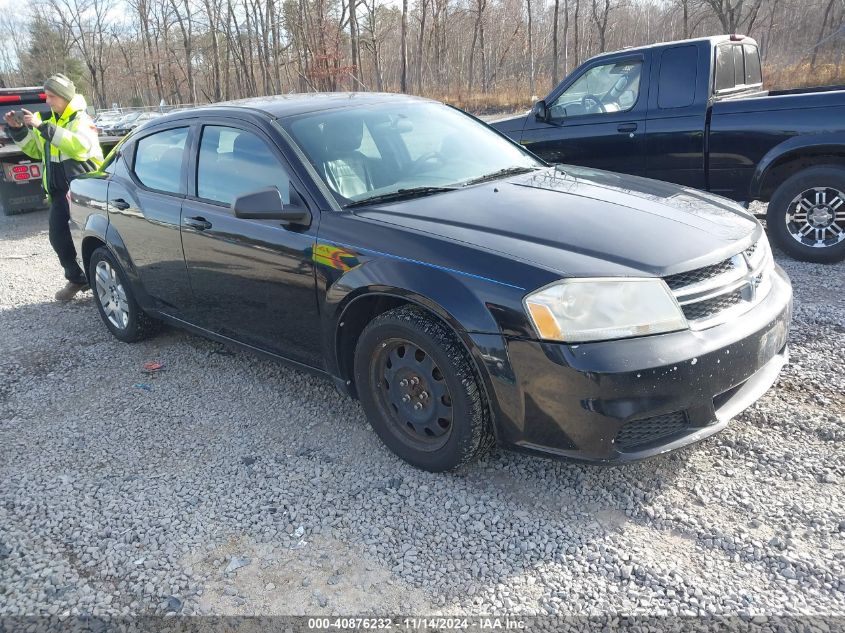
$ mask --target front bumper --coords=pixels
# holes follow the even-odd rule
[[[723,429],[730,419],[755,402],[772,385],[788,359],[787,340],[792,304],[792,291],[788,277],[779,267],[775,267],[771,292],[757,306],[734,321],[700,331],[686,331],[640,338],[575,345],[568,345],[517,339],[509,340],[507,352],[514,379],[506,408],[512,415],[498,428],[500,442],[516,449],[565,458],[603,462],[623,462],[646,458],[696,442]]]

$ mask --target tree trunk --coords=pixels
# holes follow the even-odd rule
[[[834,4],[834,0],[830,0],[827,4],[821,24],[819,28],[819,35],[813,50],[810,66],[811,70],[815,69],[819,48],[825,37],[830,12]]]
[[[407,24],[408,0],[403,0],[402,7],[401,32],[401,68],[400,91],[403,93],[407,93]]]
[[[357,16],[358,0],[349,0],[350,22],[350,48],[352,68],[352,73],[355,80],[353,83],[353,90],[359,90],[362,76],[361,71],[360,51],[359,42],[359,30]]]
[[[527,0],[528,22],[529,75],[529,92],[532,99],[535,95],[535,82],[534,61],[533,38],[533,22],[531,0]]]
[[[420,0],[421,17],[420,24],[420,31],[418,40],[416,61],[417,65],[417,93],[422,95],[423,89],[423,70],[424,66],[423,51],[428,4],[427,0]]]
[[[559,55],[558,50],[559,46],[558,39],[559,13],[559,0],[554,0],[553,26],[552,33],[552,81],[556,83],[558,75],[558,57]]]

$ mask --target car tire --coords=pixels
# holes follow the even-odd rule
[[[832,263],[845,260],[845,167],[833,166],[816,166],[798,172],[782,183],[773,194],[766,213],[768,233],[773,242],[790,255],[799,260],[821,263]],[[822,236],[827,246],[812,245]],[[836,233],[837,229],[841,231],[838,238]]]
[[[135,299],[125,273],[111,252],[105,247],[99,247],[93,252],[89,263],[88,276],[90,284],[99,313],[104,323],[115,338],[128,343],[136,342],[149,337],[158,330],[159,323],[147,315],[140,307]]]
[[[416,306],[404,306],[379,315],[364,328],[356,346],[354,374],[358,395],[372,427],[386,446],[405,461],[421,469],[433,472],[448,471],[475,460],[493,445],[488,411],[480,379],[466,350],[453,331],[441,322]]]

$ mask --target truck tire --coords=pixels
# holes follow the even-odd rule
[[[779,186],[770,200],[766,214],[768,233],[773,242],[796,259],[819,263],[833,263],[845,260],[845,167],[831,166],[811,167],[796,173]]]
[[[374,430],[387,447],[408,463],[430,472],[443,472],[471,462],[490,449],[494,441],[482,385],[467,352],[454,333],[444,324],[417,307],[403,306],[378,316],[364,328],[356,348],[354,371],[360,401]]]

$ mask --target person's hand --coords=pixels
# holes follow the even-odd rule
[[[4,117],[5,122],[11,127],[16,129],[22,127],[21,121],[16,115],[14,110],[6,113]]]
[[[40,122],[35,114],[26,109],[22,108],[21,110],[24,116],[23,117],[24,124],[29,127],[36,127]]]

